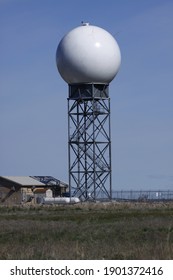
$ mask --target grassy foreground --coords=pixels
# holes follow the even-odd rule
[[[94,203],[62,206],[14,207],[0,207],[0,259],[93,259],[173,259],[173,203],[115,203]]]

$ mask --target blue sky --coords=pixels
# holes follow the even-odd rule
[[[173,189],[173,32],[173,0],[167,0],[93,0],[83,1],[75,0],[71,1],[45,0],[0,0],[0,124],[0,175],[51,175],[68,182],[67,106],[68,88],[57,72],[55,60],[55,55],[57,46],[62,37],[69,31],[79,25],[83,20],[106,29],[115,37],[120,47],[122,55],[122,63],[121,68],[117,76],[110,85],[111,109],[113,189]]]

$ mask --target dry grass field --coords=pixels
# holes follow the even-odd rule
[[[0,206],[0,259],[57,259],[61,260],[70,259],[173,259],[173,203],[145,203],[113,202],[111,203],[88,203],[72,205],[41,206],[35,207],[31,206],[9,207]]]

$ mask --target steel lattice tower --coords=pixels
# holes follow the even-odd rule
[[[109,84],[76,84],[74,85],[69,85],[68,112],[68,134],[69,142],[68,140],[69,162],[69,179],[70,195],[79,197],[83,201],[90,199],[95,200],[99,198],[106,198],[110,200],[112,197],[111,172],[111,151],[110,128],[110,100],[108,91],[109,89]]]
[[[61,40],[58,46],[56,54],[56,62],[59,73],[69,87],[68,106],[68,135],[69,177],[69,185],[70,197],[78,197],[82,201],[92,200],[95,201],[102,198],[112,200],[111,159],[111,146],[110,111],[109,85],[118,73],[121,62],[121,53],[118,45],[114,37],[104,29],[97,26],[91,25],[87,22],[82,22],[82,25],[75,28],[68,32]]]

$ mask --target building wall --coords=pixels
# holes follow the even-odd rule
[[[22,203],[31,202],[34,197],[34,195],[32,189],[33,188],[21,188],[21,201]]]
[[[14,189],[9,187],[5,187],[1,185],[0,186],[0,205],[10,205],[8,206],[15,205],[19,205],[25,203],[38,203],[38,199],[46,196],[46,191],[49,189],[45,188],[36,188],[34,193],[32,188],[24,187],[23,188],[19,187],[14,188]],[[53,188],[48,191],[51,192],[51,196],[56,197],[61,197],[63,193],[67,192],[65,187],[55,189]],[[37,189],[37,193],[36,191]]]
[[[13,205],[17,205],[21,203],[22,196],[21,193],[21,189],[20,189],[17,191],[10,190],[9,188],[4,187],[0,187],[0,205],[9,205],[9,206]]]

